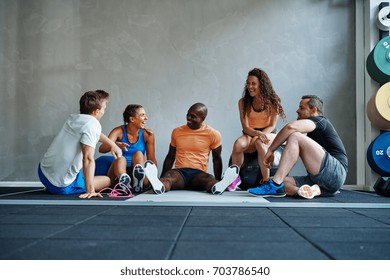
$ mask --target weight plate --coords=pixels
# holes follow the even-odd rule
[[[376,19],[376,23],[377,27],[381,30],[386,31],[390,30],[390,6],[385,6],[387,7],[383,7],[379,12]]]
[[[390,176],[390,132],[383,132],[372,142],[368,148],[367,153],[367,160],[369,164],[373,171],[382,176],[386,177]]]
[[[367,116],[374,126],[382,130],[389,131],[390,129],[390,82],[380,87],[376,94],[371,97],[367,105]]]
[[[380,87],[380,88],[377,93],[375,99],[375,104],[378,111],[381,116],[388,121],[390,121],[390,82],[389,82]]]
[[[387,36],[378,42],[367,58],[366,65],[367,71],[371,77],[373,79],[382,85],[390,81],[390,36]]]

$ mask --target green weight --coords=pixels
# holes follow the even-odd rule
[[[387,36],[378,42],[374,49],[372,50],[367,59],[366,64],[367,71],[373,80],[377,81],[378,83],[382,85],[390,81],[390,36]]]

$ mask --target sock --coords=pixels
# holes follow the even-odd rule
[[[281,186],[282,185],[277,183],[271,179],[269,180],[272,180],[273,184],[277,186]]]

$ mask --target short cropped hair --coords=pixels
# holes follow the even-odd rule
[[[319,114],[322,115],[323,115],[323,101],[319,96],[315,95],[306,95],[302,96],[302,99],[310,99],[309,102],[309,107],[311,108],[316,107]]]
[[[83,114],[87,114],[91,115],[95,110],[100,109],[101,109],[103,100],[107,100],[109,97],[109,93],[103,90],[95,90],[93,91],[88,91],[83,94],[79,101],[80,109],[80,113]]]

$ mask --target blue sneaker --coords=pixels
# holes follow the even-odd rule
[[[272,179],[269,179],[269,181],[265,182],[259,186],[254,188],[249,188],[247,191],[251,194],[255,196],[268,197],[282,197],[286,196],[286,194],[284,188],[284,184],[283,182],[280,186],[276,186]]]

